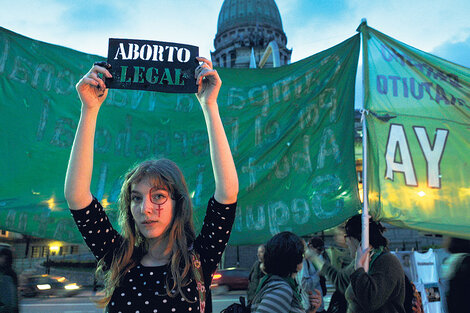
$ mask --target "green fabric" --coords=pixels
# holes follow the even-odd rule
[[[373,263],[374,263],[379,256],[384,252],[384,248],[385,247],[381,246],[380,247],[376,249],[372,249],[372,252],[369,264],[369,268],[372,268]]]
[[[359,207],[353,145],[354,91],[360,39],[359,34],[336,46],[298,62],[278,68],[264,69],[217,69],[223,82],[218,101],[221,115],[239,175],[240,187],[237,215],[230,240],[230,244],[250,244],[263,243],[275,233],[290,230],[303,235],[333,227],[356,213]],[[70,151],[80,114],[80,103],[74,86],[95,61],[103,61],[101,57],[33,40],[0,28],[0,125],[0,150],[3,154],[0,171],[0,228],[35,236],[71,242],[83,242],[70,216],[63,194],[64,180]],[[122,176],[132,164],[153,157],[166,157],[176,162],[184,173],[193,202],[195,226],[201,228],[207,201],[215,191],[205,123],[199,103],[194,95],[121,90],[110,90],[98,119],[94,159],[94,169],[91,191],[103,203],[113,224],[117,227],[116,201],[120,190]]]
[[[286,277],[288,278],[284,278],[284,279],[289,285],[292,288],[293,292],[295,298],[298,303],[302,303],[301,294],[300,295],[299,285],[295,280],[295,279],[291,277]]]
[[[470,69],[452,63],[404,44],[377,31],[364,24],[360,27],[363,37],[365,108],[369,113],[366,118],[367,123],[369,200],[371,215],[394,225],[453,236],[470,238],[470,161]]]
[[[255,294],[258,294],[261,289],[264,285],[267,280],[273,276],[272,274],[268,274],[264,276],[263,276],[260,281],[256,290]]]

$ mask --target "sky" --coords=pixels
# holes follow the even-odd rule
[[[217,19],[224,0],[133,0],[92,1],[88,0],[44,0],[40,1],[24,0],[0,0],[0,26],[30,38],[67,47],[87,53],[107,56],[108,38],[121,38],[142,39],[183,43],[199,46],[201,56],[210,57],[210,51],[214,50],[213,41],[217,32]],[[458,64],[470,67],[470,1],[466,0],[314,0],[275,0],[280,12],[284,30],[288,38],[287,47],[292,50],[292,62],[300,60],[337,44],[356,34],[356,30],[362,18],[366,18],[368,25],[394,38],[423,51],[429,52]]]

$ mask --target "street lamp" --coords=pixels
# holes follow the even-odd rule
[[[60,247],[57,243],[53,243],[49,245],[49,250],[52,255],[56,255],[58,254],[60,250]]]
[[[46,274],[50,274],[50,265],[49,261],[50,261],[49,257],[52,253],[52,255],[56,255],[58,254],[60,250],[60,246],[57,242],[53,242],[48,245],[48,249],[46,257]]]

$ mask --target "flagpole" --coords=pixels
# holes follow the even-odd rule
[[[367,112],[365,108],[366,96],[366,89],[365,82],[368,82],[368,73],[366,69],[368,68],[368,49],[367,36],[364,36],[364,28],[367,27],[367,22],[365,18],[363,18],[358,29],[360,30],[362,41],[362,52],[363,62],[362,66],[363,78],[362,84],[363,88],[363,97],[361,114],[362,128],[362,152],[363,156],[362,171],[363,197],[362,224],[362,234],[361,247],[363,251],[369,247],[369,213],[367,172],[368,168],[367,163],[368,158],[367,131],[366,118]],[[367,263],[364,268],[367,273],[369,267],[369,263]]]

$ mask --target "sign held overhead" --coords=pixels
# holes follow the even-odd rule
[[[195,69],[199,64],[196,58],[199,52],[198,47],[184,44],[165,42],[142,40],[109,38],[108,58],[107,61],[111,66],[110,71],[114,78],[105,80],[107,88],[155,91],[170,93],[196,93],[197,89],[196,80],[194,75]]]

